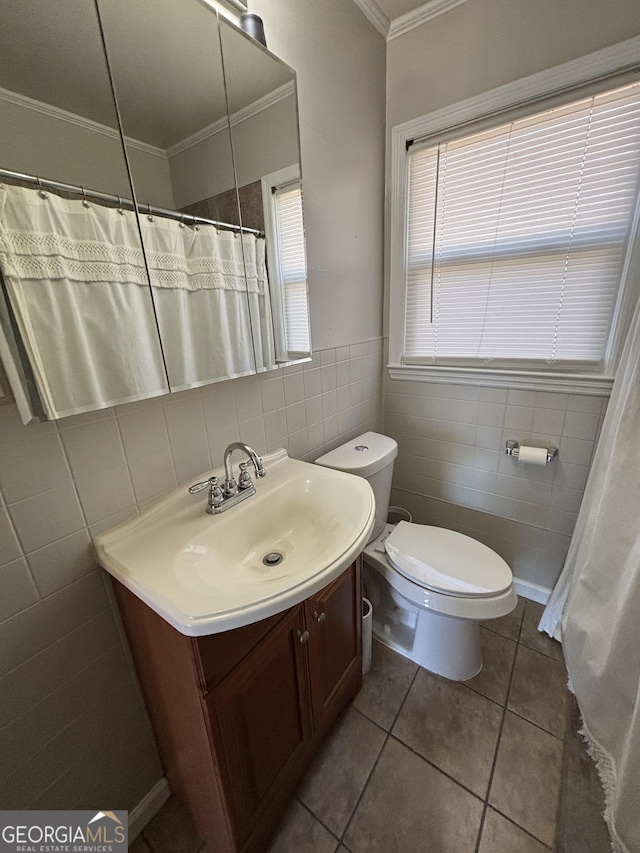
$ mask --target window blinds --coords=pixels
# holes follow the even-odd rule
[[[636,204],[640,147],[640,84],[633,84],[463,138],[408,152],[409,182],[405,332],[405,362],[439,362],[456,359],[513,362],[536,359],[551,365],[601,362],[606,348],[630,226]]]
[[[294,187],[290,185],[276,191],[275,198],[278,256],[278,264],[284,304],[286,346],[290,355],[300,354],[305,355],[310,351],[308,306],[307,299],[307,273],[303,221],[301,188],[299,184]]]

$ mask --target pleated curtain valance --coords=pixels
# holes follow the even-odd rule
[[[409,198],[407,215],[405,333],[405,363],[507,363],[537,362],[542,366],[598,367],[605,357],[637,200],[640,153],[640,84],[634,84],[555,108],[462,138],[410,147],[407,157]]]
[[[2,220],[2,251],[13,272],[20,277],[48,280],[69,279],[91,283],[134,282],[148,287],[148,279],[134,212],[92,205],[87,209],[80,201],[63,199],[51,194],[43,199],[36,191],[7,185],[0,192],[0,216]],[[221,289],[264,294],[268,282],[264,255],[251,250],[256,241],[254,235],[218,230],[210,227],[196,229],[184,226],[178,220],[142,216],[141,224],[151,282],[154,287],[179,288],[188,290]],[[244,247],[251,258],[245,273]]]

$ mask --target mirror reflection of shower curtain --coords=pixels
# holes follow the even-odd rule
[[[157,217],[150,218],[141,213],[140,222],[162,342],[172,392],[200,386],[219,380],[245,375],[273,365],[273,338],[264,252],[264,241],[251,234],[244,234],[241,240],[238,232],[222,231],[205,224],[195,228],[174,220]],[[251,332],[255,338],[255,361]]]
[[[193,387],[256,371],[251,334],[250,309],[255,314],[254,329],[260,332],[258,352],[263,354],[262,369],[273,364],[273,336],[263,241],[249,234],[243,236],[204,225],[197,229],[167,218],[140,216],[151,289],[134,212],[68,199],[19,187],[5,186],[0,189],[0,264],[10,305],[47,418],[53,419]],[[0,351],[7,362],[13,351],[0,330]],[[23,405],[20,410],[25,423],[33,418],[33,406]],[[246,277],[241,242],[251,271]],[[16,388],[16,398],[28,399]],[[21,372],[7,368],[14,377]]]
[[[246,233],[243,237],[243,248],[247,282],[247,295],[251,320],[251,327],[256,371],[261,372],[278,367],[276,339],[273,318],[273,298],[272,289],[266,266],[266,249],[264,237],[257,237]]]
[[[1,186],[0,191],[0,263],[9,304],[46,417],[54,419],[163,394],[169,391],[134,213],[111,209],[15,186]],[[7,326],[3,323],[1,348],[10,380],[25,372],[12,361],[17,350],[6,339]],[[25,424],[35,415],[20,387],[13,388]]]

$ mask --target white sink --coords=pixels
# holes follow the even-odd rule
[[[262,458],[268,475],[255,482],[256,494],[219,515],[206,514],[206,491],[191,496],[184,486],[136,517],[94,539],[99,561],[111,574],[184,635],[195,636],[213,634],[259,621],[303,601],[337,577],[362,551],[373,528],[375,509],[373,493],[366,479],[289,458],[283,449]],[[278,565],[265,565],[262,558],[275,551],[283,557]]]

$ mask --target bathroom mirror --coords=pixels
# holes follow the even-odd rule
[[[239,29],[221,18],[220,33],[233,152],[233,159],[242,226],[265,232],[274,342],[265,340],[260,320],[253,320],[257,364],[266,362],[268,349],[273,345],[277,364],[308,357],[311,349],[309,323],[306,258],[304,235],[297,93],[295,72]]]
[[[200,0],[94,0],[60,0],[55,4],[5,0],[0,42],[0,182],[4,186],[0,212],[6,231],[22,230],[25,243],[55,227],[43,223],[43,208],[57,229],[54,250],[39,242],[28,263],[39,270],[33,283],[24,272],[12,275],[13,252],[0,252],[0,268],[5,272],[0,294],[0,352],[24,420],[56,418],[269,369],[310,355],[295,73]],[[73,244],[73,278],[64,252]]]
[[[156,204],[188,215],[181,222],[155,209],[150,187],[143,196],[145,177],[130,157],[132,175],[159,326],[172,390],[180,390],[231,376],[275,368],[282,363],[309,355],[308,311],[306,301],[306,263],[301,282],[282,284],[281,237],[274,218],[265,217],[263,199],[265,182],[282,176],[284,167],[295,174],[300,202],[298,244],[304,245],[301,208],[299,151],[295,73],[261,46],[198,0],[141,0],[124,10],[119,0],[98,0],[108,57],[127,148],[132,139],[152,147],[165,163],[165,180]],[[187,245],[187,264],[197,270],[180,285],[162,274],[170,253],[172,267],[180,266],[175,247]],[[304,326],[304,344],[292,346],[290,339],[294,316],[298,327]],[[292,307],[292,294],[296,285],[305,297]]]
[[[24,421],[65,416],[169,392],[145,268],[134,266],[143,259],[134,212],[129,210],[111,221],[113,212],[93,195],[132,197],[96,9],[85,0],[66,0],[56,4],[3,0],[0,34],[0,282],[0,353]]]
[[[217,16],[210,8],[193,0],[140,0],[126,5],[119,0],[97,0],[105,43],[129,161],[152,291],[171,389],[176,391],[254,372],[257,367],[253,351],[250,302],[266,291],[263,235],[240,229]],[[161,166],[162,177],[149,184],[145,163],[133,156],[137,146],[144,145]],[[262,250],[261,281],[256,270],[256,252]],[[253,276],[247,277],[245,259],[252,261]]]

